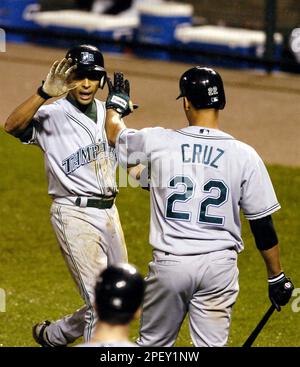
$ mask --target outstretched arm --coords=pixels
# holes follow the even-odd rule
[[[115,72],[114,75],[114,84],[109,77],[107,81],[109,92],[106,102],[106,108],[107,110],[105,126],[107,138],[110,145],[115,146],[117,137],[122,129],[127,128],[122,118],[133,112],[137,105],[133,105],[130,99],[130,85],[128,79],[124,80],[124,75],[120,72]]]
[[[42,87],[38,89],[37,93],[32,96],[16,108],[9,116],[4,126],[5,131],[15,136],[17,136],[24,131],[31,121],[37,111],[44,103],[48,98],[60,96],[76,86],[76,84],[68,82],[68,77],[75,68],[75,65],[71,67],[70,66],[71,59],[64,59],[54,63],[51,68]]]
[[[6,122],[4,126],[5,131],[10,134],[14,136],[18,136],[21,132],[25,130],[31,121],[33,117],[39,108],[43,105],[46,99],[37,94],[35,94],[20,105],[11,113]]]
[[[122,130],[127,127],[126,126],[123,120],[121,119],[120,114],[112,109],[108,109],[110,110],[107,110],[106,119],[105,125],[107,138],[109,143],[111,146],[115,146],[117,137],[121,130]],[[132,167],[128,167],[127,170],[128,174],[134,179],[138,181],[145,181],[145,179],[141,180],[144,170],[146,169],[148,173],[148,168],[141,164],[139,164]],[[149,188],[147,187],[145,183],[141,186]]]
[[[126,126],[122,118],[123,117],[129,114],[139,106],[133,105],[130,99],[130,88],[129,81],[124,79],[123,73],[118,72],[114,74],[114,84],[109,77],[107,80],[109,90],[109,94],[106,101],[106,107],[107,111],[106,113],[105,128],[108,141],[110,145],[115,146],[119,134]],[[142,164],[138,164],[133,166],[127,166],[127,171],[130,176],[141,183],[141,187],[148,189],[148,168]]]
[[[106,131],[107,138],[110,145],[115,146],[117,137],[121,130],[125,128],[126,128],[126,126],[119,113],[112,109],[108,109],[106,115],[105,127]]]

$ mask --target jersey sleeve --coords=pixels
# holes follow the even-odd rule
[[[247,164],[242,184],[240,204],[245,216],[249,220],[256,220],[267,216],[280,209],[280,204],[279,204],[270,178],[267,170],[262,160],[257,153],[253,150]]]
[[[18,137],[23,144],[30,144],[35,145],[42,146],[42,133],[44,124],[49,115],[46,106],[42,106],[36,113],[31,121],[25,130],[23,130],[21,134],[18,135]]]
[[[22,131],[18,136],[18,137],[23,144],[36,144],[36,131],[34,125],[34,120],[32,120],[25,130]]]
[[[140,163],[145,163],[149,161],[150,157],[151,147],[149,146],[150,142],[149,136],[151,133],[152,128],[147,128],[140,130],[130,129],[126,128],[121,131],[117,137],[116,144],[116,150],[118,157],[119,163],[122,167],[133,166]]]

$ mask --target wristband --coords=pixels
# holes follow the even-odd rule
[[[47,100],[51,98],[53,97],[47,94],[47,93],[43,91],[43,86],[44,82],[37,90],[37,94],[44,99]]]
[[[284,272],[282,272],[278,275],[270,278],[268,278],[268,282],[270,285],[275,283],[279,281],[284,278],[285,278],[285,276]]]

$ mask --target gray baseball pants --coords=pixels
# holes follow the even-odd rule
[[[140,346],[172,347],[175,342],[182,323],[188,313],[190,333],[194,346],[199,347],[205,346],[218,347],[225,346],[228,338],[232,307],[236,300],[239,288],[238,283],[237,252],[233,250],[224,250],[201,255],[181,256],[172,255],[158,250],[153,250],[153,260],[149,265],[149,273],[146,279],[146,290],[140,328],[140,336],[136,343]]]
[[[51,344],[55,346],[64,345],[72,342],[83,335],[85,341],[89,341],[96,322],[96,314],[93,307],[94,301],[94,288],[96,280],[101,271],[111,264],[128,261],[126,247],[117,209],[115,205],[110,209],[100,209],[88,207],[80,207],[68,205],[61,205],[54,202],[51,208],[51,222],[59,243],[62,254],[73,278],[85,303],[83,307],[72,314],[64,317],[48,326],[46,330],[46,336]]]

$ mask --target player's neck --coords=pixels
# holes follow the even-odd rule
[[[89,109],[90,109],[94,102],[94,100],[90,103],[86,105],[83,105],[78,102],[70,93],[68,93],[66,99],[72,104],[76,107],[82,112],[84,113]]]
[[[66,98],[72,104],[88,117],[94,121],[96,124],[97,120],[97,109],[95,99],[93,99],[93,101],[87,105],[83,105],[79,103],[76,99],[74,99],[72,95],[69,93]]]
[[[192,126],[199,126],[216,129],[219,129],[218,116],[218,110],[210,109],[203,109],[199,110],[191,110],[187,116],[188,117],[189,125]]]
[[[91,337],[91,342],[103,342],[124,341],[128,341],[129,339],[129,325],[112,325],[101,321],[97,323],[92,339]]]

